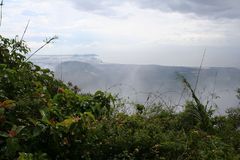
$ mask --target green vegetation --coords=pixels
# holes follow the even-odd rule
[[[60,81],[54,79],[52,72],[47,69],[43,69],[26,60],[25,56],[29,51],[23,41],[18,41],[14,39],[8,39],[0,36],[0,159],[38,160],[49,159],[164,159],[174,159],[178,160],[189,159],[230,159],[228,160],[240,159],[240,108],[235,108],[229,109],[225,115],[217,116],[213,116],[214,111],[203,105],[197,97],[186,79],[182,79],[192,94],[193,101],[186,102],[185,109],[181,112],[176,112],[162,105],[158,105],[146,107],[140,104],[135,105],[136,113],[131,115],[117,111],[123,104],[119,103],[112,95],[104,92],[98,91],[94,94],[86,94],[78,93],[79,89],[70,85],[66,85]],[[240,99],[240,88],[237,92]]]

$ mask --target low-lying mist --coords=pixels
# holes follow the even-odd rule
[[[177,106],[177,109],[181,109],[181,107],[186,101],[192,99],[178,75],[183,75],[189,82],[194,89],[197,77],[198,69],[199,68],[162,66],[158,65],[132,65],[110,64],[89,63],[77,61],[67,61],[58,65],[55,70],[56,77],[66,82],[71,82],[75,85],[79,86],[82,92],[94,92],[97,90],[102,90],[107,91],[136,103],[142,103],[146,105],[150,105],[159,102],[169,106]],[[202,68],[197,87],[196,92],[203,103],[211,105],[218,105],[217,113],[224,114],[225,108],[234,107],[238,105],[238,101],[236,97],[236,89],[240,87],[240,70],[235,68],[211,67],[213,68]]]

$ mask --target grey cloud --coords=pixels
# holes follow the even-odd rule
[[[114,6],[116,6],[122,3],[121,1],[107,0],[71,0],[73,3],[76,9],[83,11],[90,12],[97,14],[108,16],[114,16],[116,14],[112,8]]]
[[[159,10],[167,12],[174,12],[187,13],[185,14],[191,13],[200,16],[211,18],[226,18],[233,19],[240,18],[240,1],[238,0],[123,0],[119,1],[113,0],[71,0],[77,9],[98,14],[107,15],[105,16],[110,16],[115,14],[113,9],[111,7],[116,6],[126,2],[133,3],[131,4],[137,5],[142,8],[158,9]]]
[[[104,0],[95,1],[83,0],[80,1],[72,0],[76,7],[78,9],[86,11],[97,11],[106,9],[104,5]]]
[[[138,0],[134,1],[141,7],[143,8],[147,8],[158,9],[163,11],[174,12],[186,13],[190,13],[194,14],[198,16],[202,16],[210,18],[228,18],[232,19],[236,18],[240,18],[240,1],[238,0],[172,0],[167,1],[161,0],[163,1],[157,0]]]

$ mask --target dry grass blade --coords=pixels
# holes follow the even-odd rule
[[[59,37],[55,36],[51,38],[44,43],[44,45],[43,45],[30,55],[26,60],[27,61],[34,55],[48,44]]]
[[[20,41],[21,43],[27,30],[30,22],[30,20],[28,20],[28,22],[25,28],[22,36]]]
[[[200,66],[198,72],[196,82],[194,89],[194,93],[196,91],[199,79],[201,70],[202,70],[202,67],[205,56],[206,52],[206,48],[205,47],[203,55]]]

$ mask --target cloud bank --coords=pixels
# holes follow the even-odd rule
[[[158,9],[163,11],[174,12],[186,13],[190,13],[194,14],[198,16],[202,16],[210,18],[225,18],[236,19],[240,18],[240,11],[239,13],[240,7],[240,1],[236,0],[175,0],[169,1],[149,0],[137,0],[136,3],[138,3],[141,7],[146,8]]]
[[[138,6],[142,8],[155,9],[165,12],[177,12],[187,14],[193,14],[197,16],[209,18],[214,18],[219,19],[223,18],[230,19],[239,19],[240,17],[240,1],[236,0],[164,0],[134,0],[130,1],[126,0],[117,1],[111,0],[90,0],[92,1],[86,0],[71,0],[74,4],[77,9],[85,11],[92,12],[98,14],[102,14],[107,16],[111,16],[114,12],[112,8],[121,4],[126,3],[131,3]]]

